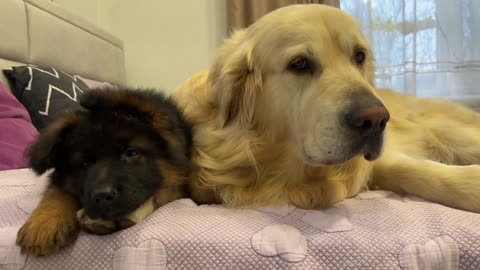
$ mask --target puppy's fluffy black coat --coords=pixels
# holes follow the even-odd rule
[[[90,91],[82,95],[79,102],[85,110],[66,113],[60,117],[42,132],[39,138],[31,147],[29,153],[30,166],[40,175],[49,169],[53,169],[50,178],[52,184],[73,195],[91,219],[118,220],[132,212],[148,199],[154,197],[154,202],[165,201],[165,199],[155,197],[160,190],[170,189],[173,194],[172,198],[184,197],[184,186],[190,170],[190,154],[192,141],[191,130],[174,103],[159,91],[139,89],[100,89]]]

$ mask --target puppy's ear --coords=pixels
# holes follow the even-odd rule
[[[112,104],[116,104],[116,101],[120,101],[120,95],[116,89],[107,89],[101,88],[103,89],[93,89],[83,94],[79,98],[79,104],[86,109],[90,110],[94,110],[98,108],[108,108],[112,107]]]
[[[223,127],[235,121],[243,128],[247,129],[252,126],[254,118],[256,97],[262,86],[262,79],[260,70],[256,67],[253,55],[253,46],[246,44],[241,44],[237,46],[233,44],[227,44],[218,56],[210,71],[208,80],[219,106],[219,113],[217,119],[219,127]]]
[[[60,117],[42,131],[40,135],[35,142],[31,145],[26,153],[30,167],[38,174],[43,174],[49,169],[55,167],[55,162],[58,157],[58,149],[61,143],[64,139],[69,129],[71,129],[78,121],[78,116],[72,113],[73,114],[66,114]]]

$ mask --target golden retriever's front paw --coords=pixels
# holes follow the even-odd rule
[[[51,216],[44,214],[33,214],[20,229],[17,234],[16,244],[21,247],[22,253],[26,253],[33,256],[45,256],[53,254],[59,251],[63,247],[73,242],[76,238],[78,234],[78,226],[75,217],[61,216]]]

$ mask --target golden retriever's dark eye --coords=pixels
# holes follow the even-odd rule
[[[124,154],[127,157],[132,158],[140,156],[140,152],[136,149],[131,147],[129,148],[127,148]]]
[[[313,69],[312,65],[309,59],[305,58],[298,58],[290,62],[290,63],[287,68],[288,70],[293,72],[302,74],[303,73],[312,73]]]
[[[355,52],[354,59],[356,63],[356,64],[361,65],[365,62],[366,57],[365,52],[361,50],[358,50]]]

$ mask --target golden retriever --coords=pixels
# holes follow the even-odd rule
[[[246,29],[234,33],[223,45],[210,69],[197,74],[182,84],[173,95],[188,120],[194,127],[194,171],[191,183],[193,199],[201,203],[221,202],[229,206],[242,207],[273,205],[292,203],[301,208],[324,208],[369,188],[384,189],[400,193],[409,193],[452,207],[480,213],[480,165],[480,146],[480,114],[446,100],[423,99],[374,88],[374,59],[368,43],[354,19],[339,9],[322,5],[293,5],[271,12]]]

